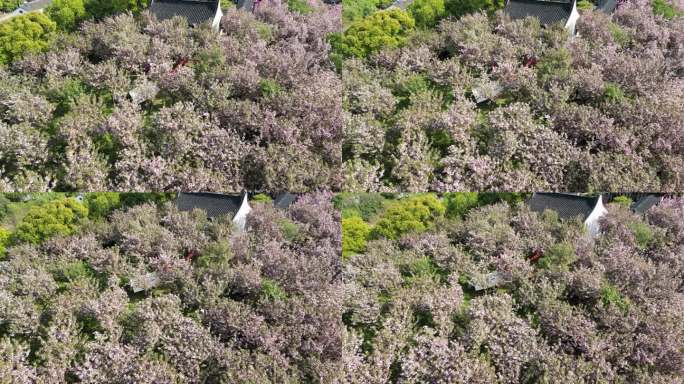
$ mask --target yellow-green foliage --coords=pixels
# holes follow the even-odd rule
[[[120,208],[121,204],[120,199],[120,194],[115,192],[100,192],[96,193],[90,193],[85,196],[84,202],[88,208],[89,216],[92,219],[105,218],[112,210]]]
[[[300,228],[296,223],[288,219],[283,219],[278,222],[281,232],[286,240],[291,241],[295,240],[298,237]]]
[[[293,12],[297,12],[301,14],[306,14],[310,13],[314,10],[313,9],[309,4],[307,0],[288,0],[287,5],[289,10]]]
[[[0,227],[0,258],[4,256],[6,251],[6,248],[5,248],[9,241],[11,235],[10,231],[4,228]]]
[[[408,10],[414,18],[416,26],[423,28],[434,27],[442,18],[446,17],[445,0],[414,0],[408,8]]]
[[[621,46],[628,44],[631,39],[630,35],[623,29],[617,24],[613,22],[608,22],[608,29],[615,43]]]
[[[373,193],[340,193],[335,196],[334,201],[335,207],[340,210],[343,218],[348,218],[356,216],[360,216],[363,220],[368,221],[373,217],[380,213],[384,209],[385,199],[381,194]]]
[[[538,262],[539,267],[556,271],[568,270],[570,264],[571,264],[577,260],[577,256],[575,254],[575,249],[573,245],[566,242],[555,244],[545,251],[543,257]]]
[[[659,15],[669,20],[684,14],[679,8],[671,2],[664,0],[654,0],[652,3],[652,7],[654,14]]]
[[[251,202],[256,203],[270,203],[273,201],[271,197],[265,194],[257,194],[252,197]]]
[[[449,193],[444,195],[444,199],[446,208],[446,216],[451,218],[464,216],[469,210],[477,206],[479,202],[478,197],[478,193],[472,192],[461,192],[457,193]]]
[[[446,3],[447,12],[451,15],[458,17],[471,13],[482,11],[492,13],[498,9],[504,8],[505,0],[447,0]]]
[[[633,233],[638,246],[642,249],[645,249],[653,241],[654,235],[649,225],[641,222],[634,222],[629,224],[628,223],[628,227]]]
[[[353,22],[345,32],[335,37],[332,42],[336,52],[346,57],[354,56],[359,57],[365,57],[372,53],[384,48],[398,47],[402,45],[413,31],[415,27],[415,21],[408,13],[398,8],[394,7],[389,9],[376,12],[362,19]]]
[[[72,234],[76,229],[88,216],[88,208],[73,198],[60,198],[32,207],[17,226],[13,237],[15,241],[37,244],[53,236]]]
[[[420,232],[429,228],[436,219],[445,215],[446,209],[440,200],[433,194],[426,194],[424,195],[416,195],[392,202],[376,224],[371,234],[372,238],[379,238],[383,237],[391,239],[397,239],[402,235],[409,232]]]
[[[26,53],[31,52],[40,52],[46,50],[52,42],[57,28],[56,23],[51,20],[48,16],[38,12],[33,12],[28,14],[15,17],[9,21],[0,23],[0,64],[7,64],[21,57]]]
[[[615,204],[628,208],[632,205],[632,201],[629,197],[620,195],[614,198],[611,202],[611,203]]]
[[[276,301],[283,300],[287,298],[287,293],[280,286],[276,281],[270,279],[264,278],[261,283],[261,297],[268,301]]]
[[[20,6],[24,1],[22,0],[0,0],[0,12],[10,12],[14,10]]]
[[[628,312],[630,306],[630,302],[628,298],[623,296],[615,286],[609,284],[605,284],[600,290],[601,298],[602,303],[605,308],[610,307],[611,305],[616,307],[624,313]]]
[[[594,8],[594,6],[593,2],[586,0],[581,0],[577,2],[577,8],[583,10],[590,10]]]
[[[46,12],[50,18],[55,22],[60,29],[69,31],[74,29],[79,23],[85,19],[86,15],[85,5],[83,0],[53,0],[52,4],[46,9]]]
[[[371,232],[371,226],[358,216],[347,218],[342,218],[342,256],[346,257],[356,253],[360,253],[366,250],[366,242]]]

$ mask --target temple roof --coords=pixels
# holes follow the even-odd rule
[[[596,206],[597,202],[597,197],[589,197],[569,194],[555,193],[535,193],[528,201],[531,210],[537,212],[542,212],[547,209],[557,212],[561,219],[570,219],[579,216],[583,222],[589,216]]]
[[[509,0],[504,8],[504,12],[509,15],[512,19],[522,19],[530,16],[537,17],[542,25],[548,25],[560,22],[565,24],[569,18],[572,12],[574,1],[554,1],[532,0]]]
[[[170,19],[176,16],[185,17],[190,25],[198,25],[205,22],[211,22],[214,18],[220,5],[220,0],[153,0],[150,6],[150,11],[160,20]]]

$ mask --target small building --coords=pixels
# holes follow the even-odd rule
[[[638,214],[643,215],[651,208],[661,203],[663,199],[663,196],[658,194],[646,194],[638,198],[631,204],[630,208],[634,213]]]
[[[208,218],[213,219],[217,217],[230,214],[234,218],[232,219],[238,228],[244,229],[246,224],[246,219],[252,209],[249,203],[247,193],[242,195],[232,194],[208,193],[178,193],[176,200],[176,207],[181,211],[191,211],[194,209],[200,209],[206,212]],[[299,195],[290,193],[282,193],[275,196],[272,202],[275,208],[279,209],[286,210],[298,199]]]
[[[203,23],[209,23],[214,30],[218,31],[223,13],[221,9],[220,0],[151,0],[149,8],[151,13],[155,15],[158,20],[166,20],[177,16],[186,18],[190,26],[195,27]]]
[[[508,0],[503,11],[513,19],[523,19],[527,17],[537,17],[542,25],[546,26],[557,23],[561,23],[573,36],[575,33],[575,25],[580,16],[577,7],[577,0]]]
[[[195,209],[200,209],[205,211],[209,219],[213,219],[217,217],[230,214],[233,218],[233,221],[239,229],[244,230],[247,216],[251,211],[246,192],[244,196],[236,195],[229,195],[214,193],[179,193],[176,199],[176,207],[181,211],[191,211]]]
[[[596,236],[600,232],[599,220],[607,211],[603,203],[601,194],[597,197],[591,197],[572,194],[554,193],[534,193],[528,201],[528,204],[531,210],[540,213],[548,209],[554,211],[558,214],[560,219],[566,220],[575,218],[579,218],[585,225],[592,237]]]
[[[279,209],[286,210],[296,201],[299,196],[297,194],[287,193],[283,193],[276,195],[273,201],[274,206]]]

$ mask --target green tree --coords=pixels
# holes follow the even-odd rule
[[[461,193],[451,193],[445,194],[444,198],[446,209],[446,216],[451,218],[464,216],[469,210],[479,205],[478,193],[472,192],[465,192]]]
[[[0,0],[0,11],[5,12],[10,12],[14,10],[20,6],[24,1],[25,0]]]
[[[4,256],[6,252],[6,247],[9,243],[10,238],[12,233],[8,230],[2,227],[0,227],[0,258],[4,257]]]
[[[120,194],[116,192],[99,192],[97,193],[90,193],[85,196],[85,204],[88,209],[90,219],[97,219],[106,217],[112,211],[121,207]]]
[[[255,203],[271,203],[274,201],[273,200],[270,196],[266,194],[261,193],[253,196],[250,200],[250,202]]]
[[[378,0],[342,0],[342,18],[344,22],[352,22],[367,16],[378,10]]]
[[[654,14],[659,15],[669,20],[679,16],[683,15],[684,13],[673,4],[664,0],[655,0],[651,3],[652,9]]]
[[[84,0],[54,0],[50,6],[46,10],[47,15],[54,21],[61,30],[71,31],[75,29],[79,23],[86,18],[86,13]]]
[[[0,64],[7,64],[21,57],[26,53],[31,52],[40,52],[46,50],[50,45],[55,35],[57,25],[47,16],[38,12],[35,12],[15,17],[9,21],[0,24]]]
[[[611,203],[619,205],[625,207],[623,208],[628,208],[632,205],[632,201],[629,197],[622,195],[615,197],[611,202]]]
[[[540,268],[548,269],[554,271],[567,271],[570,265],[576,261],[577,257],[575,253],[575,249],[573,245],[567,242],[563,242],[552,245],[549,249],[544,252],[544,256],[537,262]]]
[[[634,222],[627,225],[630,230],[631,230],[634,235],[636,241],[639,248],[644,249],[648,247],[654,239],[654,235],[652,230],[648,224],[640,222]]]
[[[93,17],[97,19],[100,19],[113,14],[129,11],[137,13],[147,8],[149,1],[147,0],[85,0],[85,7],[86,13],[89,17]]]
[[[590,10],[594,8],[594,4],[592,1],[586,0],[581,0],[577,2],[577,8],[581,10]]]
[[[334,199],[334,203],[337,209],[340,210],[343,218],[347,218],[356,216],[360,216],[363,220],[368,221],[377,214],[384,210],[385,200],[381,194],[373,193],[338,193]]]
[[[482,10],[490,13],[503,8],[505,4],[505,0],[446,0],[446,9],[448,14],[459,17],[463,15],[475,12]]]
[[[434,27],[440,20],[446,16],[445,0],[416,0],[408,6],[408,10],[414,18],[416,26],[423,28],[427,28]]]
[[[376,12],[371,15],[352,23],[346,31],[332,40],[332,43],[337,53],[346,57],[354,56],[359,57],[365,57],[384,48],[390,48],[402,46],[410,34],[414,31],[415,25],[414,19],[406,12],[393,6],[392,8]]]
[[[288,6],[288,10],[302,14],[307,14],[312,12],[313,8],[309,5],[307,0],[288,0],[287,4]]]
[[[13,241],[37,244],[53,236],[73,234],[77,227],[88,217],[88,208],[73,198],[61,198],[52,200],[40,205],[33,206],[17,226],[13,237]]]
[[[404,199],[398,200],[390,204],[385,212],[376,224],[371,233],[371,238],[379,238],[384,237],[390,239],[396,239],[405,233],[414,232],[421,232],[429,228],[436,219],[445,215],[446,208],[433,193],[423,195],[415,195]]]
[[[343,258],[358,253],[365,251],[366,247],[366,242],[371,232],[371,226],[358,216],[342,219],[342,254]]]

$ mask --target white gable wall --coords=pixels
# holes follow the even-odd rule
[[[599,195],[596,205],[593,210],[587,218],[584,223],[592,237],[597,236],[600,230],[599,221],[600,218],[607,213],[607,209],[605,207],[602,202],[602,197],[603,196]]]
[[[565,28],[570,32],[571,36],[574,36],[576,32],[576,23],[579,18],[579,13],[577,9],[577,0],[573,1],[573,8],[569,17],[565,25]]]
[[[251,212],[252,208],[250,206],[248,202],[247,193],[244,194],[244,195],[242,204],[238,211],[233,218],[233,222],[237,228],[241,231],[245,229],[247,216]]]
[[[220,22],[224,14],[223,13],[220,4],[219,5],[217,9],[217,12],[212,23],[212,28],[217,31],[218,31],[220,26]]]

